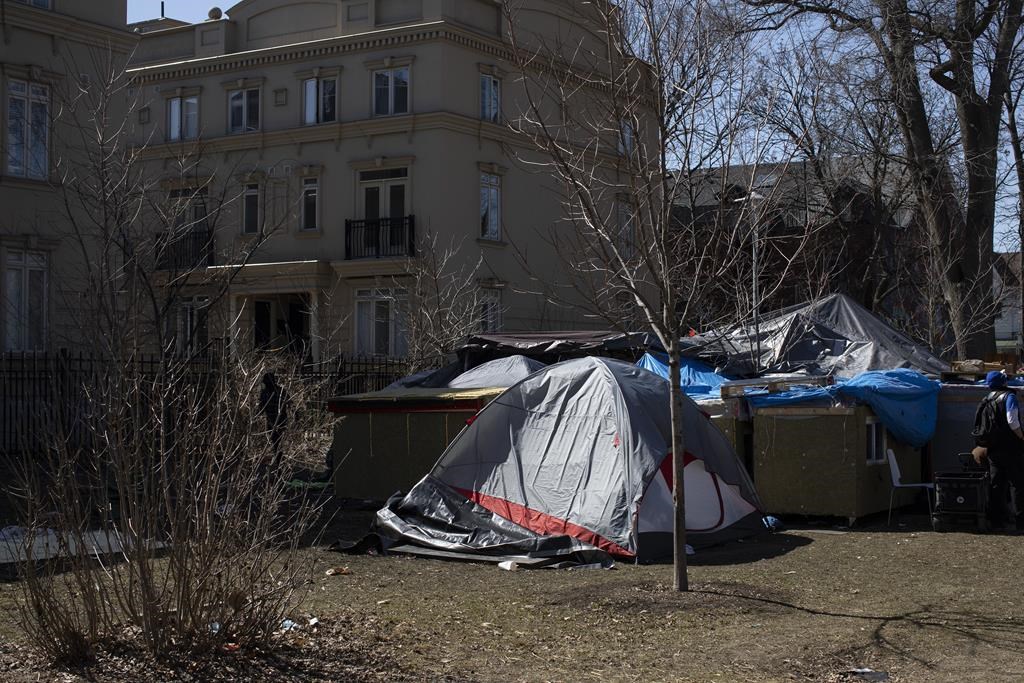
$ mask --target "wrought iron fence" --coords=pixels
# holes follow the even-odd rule
[[[113,370],[112,361],[81,354],[26,354],[0,354],[0,454],[33,453],[48,447],[55,429],[74,446],[87,446],[89,436],[86,422],[89,402],[85,394],[90,388],[98,386],[104,376]],[[297,377],[313,385],[312,400],[323,406],[332,396],[380,390],[404,376],[407,365],[402,359],[370,357],[353,357],[301,367]],[[179,371],[187,372],[192,381],[202,382],[213,377],[223,366],[220,355],[210,355],[182,365],[180,360],[173,365]],[[157,377],[162,365],[162,357],[155,355],[132,359],[131,376],[144,380]]]
[[[197,228],[177,233],[164,233],[158,237],[157,268],[161,270],[187,270],[215,265],[215,244],[213,231],[208,228]]]
[[[415,216],[410,215],[401,217],[359,220],[346,220],[345,243],[345,260],[372,258],[387,258],[410,257],[415,255]]]

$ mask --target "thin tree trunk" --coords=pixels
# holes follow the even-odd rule
[[[683,405],[680,368],[681,362],[681,351],[677,342],[670,344],[669,353],[672,443],[673,471],[673,498],[675,507],[674,530],[674,590],[684,592],[689,590],[688,581],[686,546],[686,526],[684,472],[685,443],[683,429]]]

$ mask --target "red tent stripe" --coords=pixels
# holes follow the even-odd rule
[[[673,458],[670,452],[662,461],[660,468],[661,473],[670,491],[673,491]],[[683,465],[685,467],[698,459],[689,452],[684,452]]]
[[[614,555],[633,558],[636,554],[628,550],[590,530],[567,521],[510,501],[478,492],[457,488],[460,493],[475,503],[497,515],[507,519],[518,525],[543,535],[567,535],[594,546]]]

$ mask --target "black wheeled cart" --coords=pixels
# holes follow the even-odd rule
[[[936,473],[934,477],[936,502],[932,518],[932,529],[938,532],[961,528],[973,527],[979,531],[989,531],[988,510],[990,479],[988,469],[975,463],[971,454],[967,453],[958,455],[963,465],[961,471],[943,472]]]

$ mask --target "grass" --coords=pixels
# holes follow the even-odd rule
[[[1021,590],[1024,538],[962,533],[937,534],[925,529],[872,526],[844,531],[811,527],[697,553],[690,571],[692,591],[681,595],[671,590],[671,567],[619,564],[615,570],[544,570],[504,572],[491,565],[455,563],[404,557],[346,556],[321,548],[308,548],[317,567],[310,595],[295,618],[302,623],[315,616],[322,624],[293,636],[296,655],[286,671],[265,668],[251,680],[337,680],[343,665],[345,680],[560,681],[857,681],[848,671],[856,667],[888,672],[892,681],[1024,681],[1024,594]],[[0,640],[19,645],[14,584],[0,585]],[[355,537],[366,529],[369,513],[347,513],[332,529],[335,536]],[[89,673],[96,680],[121,680],[116,667]],[[331,567],[348,567],[348,573],[326,575]],[[34,680],[37,671],[26,665],[24,680]],[[153,679],[170,679],[166,671]]]

